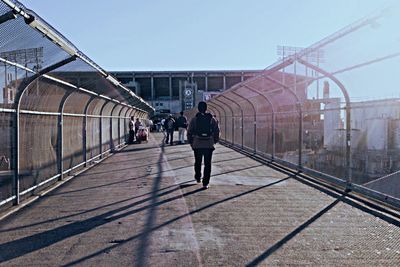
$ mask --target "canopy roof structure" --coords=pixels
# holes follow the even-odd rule
[[[0,0],[0,111],[0,206],[19,203],[21,198],[29,197],[38,188],[43,188],[63,179],[64,175],[73,175],[78,172],[126,145],[130,139],[129,119],[135,117],[144,125],[148,125],[148,119],[154,111],[153,107],[124,86],[83,53],[60,33],[46,22],[37,14],[17,1]]]
[[[400,34],[396,28],[400,23],[400,10],[398,4],[376,12],[350,25],[306,48],[283,46],[278,47],[279,60],[266,68],[254,77],[237,84],[208,101],[209,111],[215,115],[220,124],[223,140],[233,146],[237,146],[254,154],[262,155],[303,172],[307,172],[349,187],[366,184],[380,176],[393,174],[400,170],[399,160],[396,155],[398,129],[391,128],[400,119],[396,104],[389,104],[381,99],[390,98],[394,103],[393,95],[398,96],[397,78],[400,74]],[[385,194],[380,199],[387,199],[395,195],[389,185]],[[188,112],[192,118],[198,110],[194,109]],[[399,200],[392,199],[393,203],[399,204]],[[385,167],[373,167],[375,163]],[[372,99],[376,102],[365,102]],[[367,191],[374,196],[375,192]]]
[[[7,63],[8,67],[1,72],[17,74],[16,83],[21,83],[25,78],[36,76],[41,76],[49,80],[56,80],[61,82],[72,89],[88,94],[105,99],[109,98],[116,103],[126,105],[147,113],[155,111],[152,107],[128,89],[94,62],[60,33],[45,21],[37,14],[27,8],[17,1],[3,0],[0,4],[0,15],[1,19],[0,32],[0,61]],[[0,80],[0,84],[6,82]],[[19,91],[24,88],[18,88]]]

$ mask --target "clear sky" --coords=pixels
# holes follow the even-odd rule
[[[101,0],[20,0],[26,6],[36,12],[64,35],[93,60],[106,70],[175,70],[262,69],[276,61],[277,45],[285,45],[306,47],[383,6],[386,1],[382,0],[231,0],[117,0],[110,1]]]

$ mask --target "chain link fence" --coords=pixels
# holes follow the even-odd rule
[[[221,130],[221,137],[225,144],[243,149],[250,153],[256,154],[294,169],[338,184],[346,188],[400,207],[400,96],[397,80],[400,74],[400,34],[396,27],[400,22],[399,4],[393,6],[389,6],[342,29],[307,48],[278,46],[279,60],[255,77],[244,81],[223,92],[208,102],[209,111],[217,117]],[[189,117],[193,117],[197,110],[188,111]]]
[[[25,198],[67,176],[75,173],[105,157],[109,153],[122,147],[126,143],[128,131],[128,122],[131,115],[140,118],[146,125],[149,113],[154,111],[151,106],[122,85],[81,52],[70,42],[35,13],[16,1],[2,0],[0,4],[0,180],[0,207],[19,203],[21,198]]]

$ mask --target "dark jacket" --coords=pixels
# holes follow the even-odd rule
[[[195,117],[191,119],[187,133],[187,138],[189,143],[192,147],[193,149],[206,148],[214,149],[214,145],[219,141],[220,130],[217,122],[212,116],[210,113],[199,113],[201,112],[197,113]],[[211,130],[212,135],[206,138],[197,136],[196,134],[197,124],[197,117],[200,116],[206,116],[210,117],[211,129]]]
[[[168,118],[166,119],[165,119],[164,123],[164,127],[166,130],[173,131],[175,128],[175,120],[172,118]],[[169,122],[172,121],[172,123]],[[172,126],[172,127],[169,126],[173,125]]]
[[[129,130],[131,130],[131,132],[134,128],[134,123],[136,123],[132,120],[130,120],[128,126],[129,126]]]
[[[176,121],[176,126],[179,127],[183,128],[187,128],[187,118],[184,116],[180,116]]]

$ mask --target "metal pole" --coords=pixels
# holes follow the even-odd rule
[[[275,153],[276,141],[275,136],[276,120],[276,116],[274,112],[272,114],[272,153],[271,157],[272,155],[272,160],[276,159],[275,158]]]
[[[205,90],[207,93],[208,89],[208,73],[205,73]]]
[[[254,150],[254,154],[256,151],[257,140],[256,129],[256,121],[257,117],[256,115],[257,113],[256,108],[252,102],[248,99],[235,92],[233,89],[232,91],[229,91],[232,93],[246,101],[246,102],[250,104],[253,109],[254,119],[253,123],[254,125],[254,144],[253,142]],[[244,118],[242,118],[242,149],[243,147],[243,132],[244,124],[243,122]]]
[[[20,202],[20,186],[19,182],[20,164],[19,149],[20,151],[20,137],[19,139],[20,133],[20,99],[18,102],[18,106],[15,115],[15,161],[14,172],[13,191],[15,195],[16,199],[15,197],[14,205],[18,205]],[[22,99],[22,94],[21,97]]]
[[[210,101],[206,103],[210,104],[215,105],[215,106],[220,108],[224,113],[224,125],[225,123],[224,128],[225,128],[224,131],[224,138],[225,142],[227,139],[226,135],[227,129],[227,118],[226,114],[225,109],[216,103],[214,102],[210,102]]]
[[[256,153],[257,149],[256,145],[257,147],[257,115],[255,112],[254,117],[254,153]]]
[[[83,138],[82,146],[83,152],[83,161],[85,162],[84,167],[87,167],[87,127],[88,113],[88,109],[93,100],[96,99],[93,95],[88,101],[85,106],[84,111],[85,116],[83,122],[82,136]]]
[[[244,114],[242,111],[241,116],[241,147],[243,150],[244,146]]]
[[[119,117],[118,120],[118,144],[120,147],[122,143],[121,140],[122,139],[121,132],[122,129],[121,120],[125,119],[122,116],[122,112],[124,109],[124,108],[123,106],[120,110],[118,117]]]
[[[151,82],[151,100],[153,101],[155,98],[155,94],[154,81],[154,77],[152,72],[151,74],[151,78],[150,76]]]
[[[303,114],[302,109],[300,109],[299,116],[299,147],[298,164],[300,169],[302,169],[302,155],[303,137]]]
[[[298,148],[299,152],[298,159],[298,163],[299,169],[302,169],[302,156],[303,136],[303,114],[300,102],[298,103],[299,107],[298,106],[299,114],[299,141]],[[297,96],[297,61],[295,61],[294,64],[294,92]],[[295,58],[297,58],[297,54],[295,51]],[[300,98],[299,101],[301,101]]]
[[[173,99],[173,95],[172,82],[172,75],[170,72],[169,77],[169,99],[171,100]]]
[[[275,108],[270,99],[260,91],[257,89],[251,86],[245,84],[244,87],[248,89],[253,92],[254,92],[258,94],[266,100],[266,101],[271,107],[272,113],[275,113]],[[267,145],[266,152],[268,149],[268,143],[267,141]]]
[[[232,120],[233,120],[234,114],[233,110],[230,106],[216,98],[212,99],[215,101],[221,102],[220,103],[225,105],[226,106],[227,106],[230,111],[232,116]],[[232,129],[232,133],[231,138],[233,135],[233,127]],[[232,137],[232,142],[231,142],[233,145],[233,139]],[[227,128],[227,125],[224,127]]]
[[[115,118],[111,117],[110,118],[110,147],[111,151],[114,151],[115,149],[114,141],[113,136],[113,119]],[[119,104],[115,104],[113,108],[111,110],[110,115],[113,116],[114,110],[118,105]]]
[[[67,92],[64,96],[60,103],[59,112],[60,112],[59,119],[59,151],[58,156],[59,172],[60,176],[59,181],[63,180],[64,176],[64,168],[63,164],[64,152],[64,120],[63,120],[65,105],[69,98],[74,92],[72,89],[71,91]]]
[[[237,105],[241,112],[243,118],[243,111],[240,105],[228,97],[222,94],[219,96],[222,97],[230,101],[236,105]],[[234,118],[232,115],[232,143],[234,146],[234,139],[235,141],[234,136],[235,136],[234,133]]]
[[[211,110],[216,111],[214,112],[218,113],[218,117],[220,121],[222,118],[220,111],[215,107],[211,104],[213,103],[208,102],[208,108]],[[194,115],[193,117],[195,117]]]
[[[299,169],[302,169],[302,149],[303,137],[302,133],[303,129],[302,115],[303,113],[302,109],[303,109],[301,100],[295,91],[291,90],[290,87],[286,86],[286,85],[281,83],[281,82],[274,79],[268,76],[265,76],[264,74],[263,78],[264,78],[281,86],[282,86],[282,88],[286,90],[294,96],[296,100],[296,104],[299,114],[300,118],[299,123],[299,159],[299,166],[298,164]],[[295,86],[296,88],[296,84],[295,82]]]
[[[20,137],[19,139],[20,131],[20,120],[21,100],[26,91],[30,86],[32,84],[41,76],[70,62],[74,61],[77,58],[74,56],[71,57],[56,63],[42,70],[20,84],[17,90],[17,94],[14,103],[16,104],[15,127],[14,138],[15,136],[15,152],[14,163],[15,161],[14,172],[13,191],[15,195],[14,205],[18,205],[20,202],[20,185],[19,181],[20,167]]]
[[[109,102],[110,101],[105,101],[101,108],[100,113],[100,142],[99,141],[100,145],[100,158],[103,158],[103,139],[102,135],[103,131],[103,112],[104,108]]]
[[[329,78],[335,83],[336,83],[339,88],[342,92],[345,99],[346,105],[345,109],[346,111],[346,162],[347,176],[348,184],[351,184],[352,180],[352,173],[351,150],[351,104],[350,100],[349,95],[345,87],[333,74],[326,71],[301,59],[302,58],[297,58],[298,61],[302,64],[309,67],[314,70]]]

